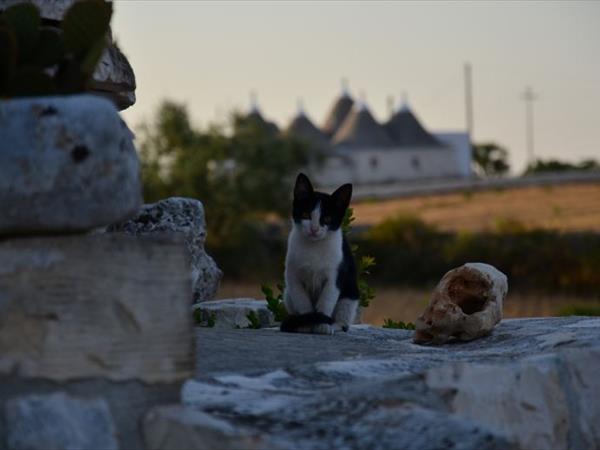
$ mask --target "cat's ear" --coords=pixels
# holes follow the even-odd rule
[[[296,198],[310,196],[314,192],[313,187],[310,181],[306,175],[301,172],[297,177],[294,189],[294,197]]]
[[[332,195],[332,197],[337,205],[346,209],[349,205],[351,200],[352,194],[352,184],[344,184],[335,191]]]

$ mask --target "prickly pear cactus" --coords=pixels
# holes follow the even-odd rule
[[[79,93],[85,91],[104,50],[112,14],[112,3],[101,0],[89,0],[74,3],[66,13],[60,29],[50,28],[42,23],[37,7],[30,3],[21,3],[8,8],[0,14],[0,97],[32,96]]]

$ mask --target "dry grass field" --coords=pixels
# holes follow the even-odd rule
[[[418,315],[422,313],[428,303],[431,290],[423,289],[376,287],[376,298],[372,301],[370,306],[364,310],[362,317],[363,322],[381,326],[386,318],[408,322],[414,322]],[[558,315],[563,308],[570,305],[583,303],[591,306],[600,307],[600,293],[595,297],[583,298],[564,296],[551,296],[539,294],[528,294],[510,291],[504,304],[504,316],[508,318],[553,316]],[[258,285],[246,283],[239,283],[223,282],[217,296],[219,299],[240,297],[257,298],[264,298]]]
[[[600,231],[600,183],[582,183],[568,185],[516,188],[478,192],[467,192],[357,203],[353,205],[356,225],[374,225],[389,217],[399,214],[405,214],[418,217],[427,223],[448,231],[475,231],[494,230],[503,222],[516,221],[528,228],[540,228],[567,231]]]

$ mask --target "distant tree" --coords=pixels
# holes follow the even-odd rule
[[[475,172],[481,175],[492,176],[498,176],[506,174],[510,168],[508,161],[508,151],[504,148],[494,143],[490,142],[489,143],[473,144],[472,149],[473,150],[472,159]]]
[[[284,136],[274,130],[272,124],[234,113],[227,124],[210,126],[205,129],[195,128],[191,123],[187,108],[183,105],[166,100],[159,107],[152,120],[141,125],[138,130],[145,201],[154,201],[169,196],[187,196],[200,199],[204,204],[210,218],[208,225],[213,241],[233,237],[245,222],[263,217],[269,214],[285,215],[289,211],[291,186],[296,172],[307,164],[310,158],[310,151],[304,143]]]
[[[587,159],[575,164],[556,160],[537,160],[533,163],[528,165],[524,173],[526,174],[555,172],[572,171],[579,171],[600,170],[600,163],[592,159]]]

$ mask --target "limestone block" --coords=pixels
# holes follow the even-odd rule
[[[7,423],[7,444],[9,449],[14,450],[81,449],[92,449],[115,450],[119,448],[114,424],[107,402],[100,398],[86,399],[72,397],[60,391],[49,395],[31,395],[15,398],[7,402],[4,409],[5,419]]]
[[[468,263],[446,273],[435,289],[429,304],[424,313],[417,319],[414,339],[415,343],[429,343],[440,344],[454,338],[463,341],[469,341],[487,335],[502,318],[502,306],[508,290],[507,278],[504,274],[488,264],[478,263]]]
[[[545,448],[571,448],[568,444],[568,398],[563,390],[556,355],[544,355],[526,359],[516,364],[509,364],[500,366],[471,364],[448,365],[429,370],[426,374],[426,384],[435,390],[448,392],[452,411],[461,417],[477,421],[509,437],[511,441],[518,442],[520,448],[526,449]]]
[[[255,432],[250,432],[232,425],[224,420],[213,417],[207,414],[189,407],[176,405],[155,408],[146,415],[143,426],[145,442],[149,450],[176,450],[180,449],[211,450],[217,449],[224,450],[266,450],[279,448],[264,436]]]
[[[0,241],[0,374],[42,378],[59,381],[79,379],[83,377],[103,377],[116,381],[135,379],[150,383],[165,383],[178,382],[192,375],[193,365],[193,333],[189,302],[191,294],[187,255],[183,238],[176,236],[132,237],[121,233],[80,236],[41,237]]]
[[[578,349],[561,352],[561,366],[567,373],[571,384],[566,386],[566,391],[569,395],[568,403],[571,407],[570,436],[573,443],[570,448],[590,448],[600,449],[600,397],[600,381],[598,377],[600,373],[600,348]],[[600,320],[596,319],[596,325],[600,325]]]
[[[253,312],[259,320],[262,327],[270,327],[275,325],[274,316],[272,312],[267,308],[267,302],[264,300],[257,300],[250,298],[236,298],[203,302],[195,305],[195,309],[199,310],[201,322],[207,322],[211,319],[214,320],[215,327],[236,328],[249,328],[250,322],[247,315]]]
[[[0,133],[2,140],[0,151],[0,203],[2,210],[0,217],[0,234],[48,233],[85,231],[127,218],[138,210],[142,202],[138,160],[131,133],[111,102],[93,95],[77,95],[64,97],[43,97],[1,101],[0,106]]]
[[[152,204],[146,204],[139,211],[137,215],[129,220],[109,226],[107,231],[118,232],[124,232],[136,235],[150,235],[156,233],[182,233],[185,237],[189,254],[191,258],[191,265],[194,303],[213,299],[218,289],[222,273],[214,261],[204,250],[204,245],[206,238],[206,226],[204,208],[199,200],[188,198],[171,197]]]

